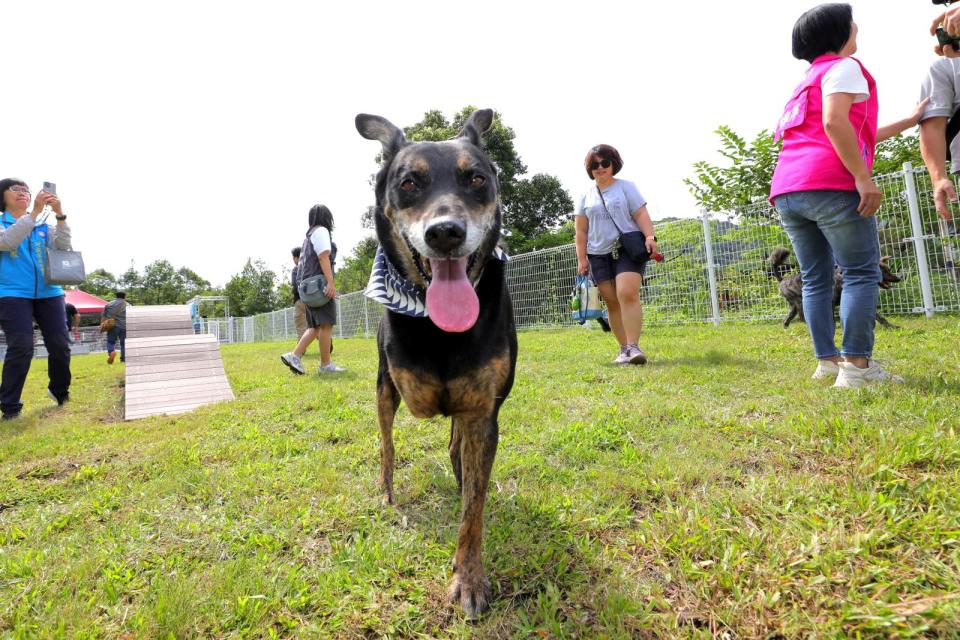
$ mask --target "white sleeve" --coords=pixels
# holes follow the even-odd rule
[[[317,255],[321,255],[322,253],[331,251],[331,240],[329,232],[325,227],[318,227],[311,236],[311,242]]]
[[[837,93],[855,94],[854,103],[866,101],[869,97],[869,90],[867,81],[858,62],[848,57],[835,64],[823,77],[821,81],[822,93],[824,97]]]

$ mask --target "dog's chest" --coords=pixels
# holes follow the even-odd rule
[[[417,370],[391,365],[389,369],[391,377],[409,410],[415,417],[426,418],[440,414],[446,415],[469,414],[490,414],[494,409],[498,395],[507,383],[511,372],[511,362],[507,353],[493,358],[469,372],[444,380],[435,375]]]

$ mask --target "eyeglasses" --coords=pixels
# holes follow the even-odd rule
[[[16,185],[9,187],[9,190],[18,193],[23,193],[30,194],[31,192],[29,188],[25,186],[19,185]]]
[[[595,170],[601,167],[605,169],[610,167],[613,162],[609,159],[605,159],[600,162],[595,161],[591,163],[591,170]]]

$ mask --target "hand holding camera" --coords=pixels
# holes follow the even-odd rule
[[[937,37],[938,44],[935,48],[935,53],[948,57],[960,57],[960,7],[956,7],[946,11],[938,16],[933,22],[929,32]],[[949,4],[954,0],[933,0],[934,4]]]

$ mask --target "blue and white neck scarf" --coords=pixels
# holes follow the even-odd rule
[[[365,296],[384,305],[388,310],[413,317],[428,317],[425,299],[426,290],[403,277],[388,259],[382,248],[378,245],[368,285],[363,292]],[[494,248],[493,257],[504,262],[509,260],[508,255],[499,247]]]

